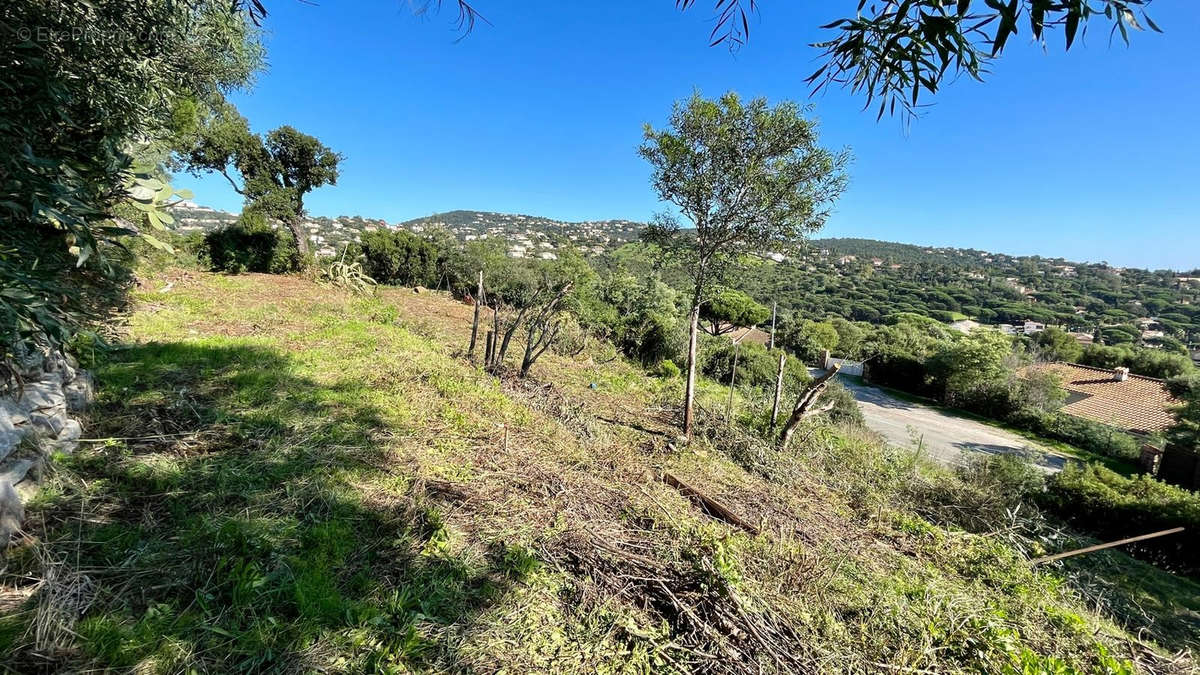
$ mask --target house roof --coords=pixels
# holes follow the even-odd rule
[[[1131,374],[1122,382],[1115,379],[1116,371],[1067,363],[1057,362],[1033,366],[1038,369],[1058,375],[1069,394],[1066,404],[1060,409],[1064,413],[1137,433],[1152,433],[1164,431],[1175,423],[1169,408],[1181,402],[1170,395],[1163,380]]]
[[[768,344],[770,337],[769,333],[755,327],[746,328],[740,327],[728,334],[729,339],[735,341],[756,343],[764,346]]]

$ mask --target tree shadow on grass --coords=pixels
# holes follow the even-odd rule
[[[446,627],[463,624],[501,598],[516,579],[499,555],[455,556],[449,552],[448,535],[431,500],[412,491],[410,481],[382,467],[387,459],[377,440],[388,426],[380,410],[366,402],[367,383],[344,381],[328,386],[297,375],[291,358],[277,351],[257,346],[208,346],[186,343],[153,343],[116,350],[95,368],[100,389],[88,435],[123,439],[91,444],[63,463],[59,489],[51,489],[30,517],[44,557],[66,561],[77,577],[91,578],[94,595],[78,603],[89,607],[57,650],[35,651],[17,639],[4,660],[28,670],[97,666],[121,670],[147,664],[169,672],[191,667],[212,672],[339,670],[380,670],[391,666],[432,667],[454,661]],[[9,574],[39,573],[32,544],[14,557]],[[357,486],[364,481],[381,489],[367,496]]]

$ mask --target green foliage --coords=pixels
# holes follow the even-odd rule
[[[767,320],[770,315],[770,309],[756,302],[746,294],[732,289],[722,288],[700,306],[700,319],[710,324],[706,329],[710,334],[715,336],[731,332],[740,327],[753,327]]]
[[[803,234],[817,230],[827,217],[828,207],[845,189],[848,154],[831,152],[818,145],[816,122],[804,118],[799,105],[784,101],[772,107],[762,97],[745,102],[731,91],[715,101],[696,95],[675,105],[666,130],[656,130],[647,125],[639,154],[652,165],[652,187],[661,199],[677,206],[693,228],[683,231],[672,218],[664,216],[647,228],[642,238],[659,245],[682,262],[682,267],[694,282],[694,305],[699,303],[710,282],[719,283],[742,265],[745,254],[790,249]]]
[[[1141,444],[1137,438],[1129,434],[1099,423],[1058,412],[1045,413],[1029,408],[1025,408],[1010,415],[1005,421],[1019,428],[1027,430],[1043,437],[1064,442],[1070,445],[1098,454],[1124,460],[1134,460],[1139,456]]]
[[[236,191],[245,198],[247,210],[281,222],[288,227],[301,254],[308,253],[308,236],[301,230],[300,222],[304,214],[304,198],[311,191],[322,186],[336,184],[341,157],[314,137],[285,125],[260,136],[251,132],[247,121],[232,104],[222,100],[212,105],[194,129],[178,137],[181,158],[191,172],[217,172],[225,176]],[[242,179],[240,187],[228,172],[235,169]]]
[[[866,108],[878,103],[877,116],[901,110],[914,115],[921,96],[936,94],[945,76],[954,79],[963,74],[980,81],[1021,25],[1026,27],[1035,42],[1044,44],[1046,34],[1056,26],[1063,26],[1065,48],[1069,50],[1090,19],[1101,13],[1127,43],[1129,29],[1143,30],[1133,11],[1149,6],[1150,0],[1107,0],[1098,4],[1083,0],[1048,2],[1036,0],[990,1],[982,5],[967,1],[911,0],[904,2],[892,1],[860,6],[857,16],[835,20],[821,28],[835,31],[835,36],[816,45],[824,49],[821,66],[805,80],[819,90],[832,84],[845,86],[866,99]],[[1142,19],[1150,29],[1160,30],[1142,10]]]
[[[1168,431],[1168,437],[1171,443],[1183,448],[1200,450],[1200,373],[1192,373],[1185,376],[1178,376],[1167,381],[1169,392],[1183,402],[1172,411],[1176,421],[1172,428]]]
[[[1131,544],[1128,548],[1134,555],[1145,558],[1168,569],[1192,575],[1200,575],[1200,539],[1190,534],[1200,530],[1200,494],[1158,481],[1146,475],[1127,478],[1101,466],[1073,464],[1048,480],[1048,488],[1040,501],[1045,507],[1066,520],[1105,539],[1117,539],[1180,526],[1187,528],[1184,533]]]
[[[737,374],[735,380],[737,386],[747,388],[757,388],[773,390],[778,370],[778,352],[770,352],[763,346],[756,343],[741,342],[737,346]],[[701,350],[700,372],[717,382],[727,386],[733,367],[735,346],[727,338],[707,339]],[[797,391],[811,379],[804,364],[789,354],[786,358],[784,371],[785,387],[788,391]]]
[[[295,271],[301,268],[302,259],[295,246],[293,238],[282,235],[279,229],[271,227],[261,215],[253,213],[243,214],[236,223],[212,231],[205,235],[202,250],[202,257],[208,260],[211,270],[236,274],[249,272],[281,274]]]
[[[968,335],[943,343],[941,347],[927,362],[928,375],[936,380],[943,392],[942,399],[949,404],[962,406],[969,400],[988,396],[987,391],[1006,379],[1011,371],[1009,360],[1013,353],[1013,341],[1009,336],[993,331],[976,331]]]
[[[1091,345],[1085,350],[1079,360],[1080,364],[1109,369],[1123,366],[1129,368],[1132,373],[1163,379],[1171,378],[1189,373],[1195,369],[1189,355],[1167,350],[1140,348],[1123,345],[1117,346]]]
[[[161,224],[157,196],[165,186],[152,171],[133,166],[160,160],[177,111],[188,101],[212,99],[219,91],[245,84],[261,62],[261,50],[252,27],[241,14],[230,14],[227,2],[127,3],[115,0],[89,2],[17,0],[0,5],[0,21],[5,37],[0,42],[0,62],[5,63],[0,83],[0,193],[0,326],[4,364],[9,365],[16,356],[58,347],[113,302],[93,302],[100,296],[118,302],[128,277],[124,250],[115,244],[120,238]],[[151,205],[148,210],[121,210],[121,204]]]
[[[778,332],[778,339],[780,344],[795,353],[806,363],[823,366],[821,359],[825,350],[833,352],[837,349],[842,335],[831,322],[821,322],[805,320],[798,324],[792,321],[781,322]]]
[[[435,286],[438,282],[438,264],[440,252],[432,243],[404,230],[381,229],[364,234],[361,241],[364,271],[380,283],[409,286]]]
[[[1071,335],[1058,327],[1049,327],[1035,335],[1033,340],[1045,360],[1078,363],[1084,351],[1083,346]]]

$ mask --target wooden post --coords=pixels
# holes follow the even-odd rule
[[[773,350],[775,347],[776,315],[777,303],[774,300],[772,306],[771,327],[768,350]]]
[[[499,341],[500,334],[498,310],[499,302],[499,300],[493,307],[493,338],[491,355],[488,360],[488,368],[494,367],[495,363],[497,348],[497,344]]]
[[[468,352],[468,358],[473,361],[477,340],[481,310],[480,306],[483,301],[483,295],[484,291],[483,284],[483,271],[480,269],[478,277],[478,291],[475,299],[475,303],[472,328]]]
[[[494,353],[494,339],[495,335],[492,330],[487,330],[485,338],[484,361],[485,368],[490,366]]]
[[[784,372],[786,358],[786,354],[781,352],[779,356],[779,362],[771,415],[771,427],[773,428],[777,423],[778,415],[782,396]]]
[[[730,378],[729,391],[727,406],[727,425],[732,427],[733,421],[732,414],[736,369],[740,344],[739,342],[734,342],[734,349],[733,365]]]
[[[1029,561],[1033,565],[1037,565],[1068,557],[1106,549],[1129,543],[1145,540],[1176,533],[1184,531],[1185,527],[1178,527],[1170,529],[1156,532],[1083,548],[1043,557]]]

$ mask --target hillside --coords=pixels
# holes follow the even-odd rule
[[[786,310],[810,318],[840,317],[879,324],[896,312],[910,312],[947,321],[968,317],[985,324],[1023,324],[1028,321],[1061,326],[1082,335],[1098,334],[1106,344],[1141,344],[1181,349],[1189,345],[1200,350],[1200,276],[1068,261],[1060,258],[998,254],[971,249],[920,246],[856,238],[813,239],[781,264],[765,264],[739,277],[736,285],[766,304],[776,302]],[[318,255],[333,256],[347,244],[358,242],[364,232],[394,226],[419,234],[445,229],[461,242],[488,237],[505,239],[510,256],[535,258],[555,256],[559,246],[569,245],[590,256],[613,254],[629,266],[648,270],[662,262],[655,257],[639,256],[637,239],[644,224],[621,220],[566,222],[535,216],[473,211],[453,211],[391,225],[381,220],[350,216],[309,218],[305,224]],[[174,208],[179,233],[205,231],[236,220],[236,215],[188,204]],[[682,286],[683,276],[666,271],[667,277]],[[628,245],[632,252],[617,250]]]
[[[31,512],[31,538],[9,555],[4,578],[16,594],[33,592],[24,570],[57,561],[33,650],[32,610],[0,621],[0,654],[17,671],[380,672],[436,671],[577,672],[1003,672],[1186,672],[1191,662],[1166,657],[1166,651],[1197,645],[1185,612],[1200,610],[1200,590],[1115,552],[1093,556],[1082,566],[1030,568],[1022,540],[1003,533],[973,534],[953,525],[952,511],[915,507],[932,474],[909,451],[885,449],[863,432],[816,422],[787,454],[754,443],[708,412],[698,441],[685,452],[673,446],[677,377],[654,378],[598,346],[574,356],[550,353],[526,381],[488,376],[462,358],[472,309],[436,293],[383,288],[375,298],[356,297],[294,277],[224,276],[172,269],[144,277],[124,343],[92,363],[100,386],[85,449],[63,461]],[[723,503],[759,531],[756,535],[713,516],[663,479],[664,471]],[[705,383],[700,408],[720,411],[725,389]]]
[[[637,239],[644,224],[621,220],[569,222],[527,215],[459,210],[406,221],[392,225],[378,219],[365,219],[359,216],[311,217],[304,222],[317,255],[333,256],[349,243],[358,243],[365,232],[388,227],[402,228],[415,233],[425,233],[437,229],[447,231],[461,241],[490,237],[504,238],[510,245],[510,254],[519,257],[536,257],[543,252],[552,252],[565,242],[588,254],[597,254]],[[183,235],[207,231],[235,222],[238,215],[186,202],[171,209],[176,221],[175,230]]]

